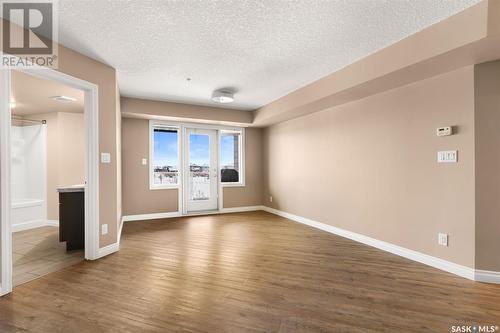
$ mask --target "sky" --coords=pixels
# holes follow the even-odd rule
[[[154,166],[168,166],[179,167],[178,154],[178,143],[177,132],[164,132],[154,131]],[[209,163],[208,155],[209,139],[208,135],[190,134],[190,163],[201,165],[208,165]],[[232,136],[221,136],[221,148],[220,152],[221,156],[221,165],[224,166],[233,164],[234,141]]]

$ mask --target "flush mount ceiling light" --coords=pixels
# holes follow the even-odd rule
[[[50,98],[59,102],[67,103],[69,102],[73,102],[77,101],[77,99],[70,97],[59,95],[61,96],[54,96],[50,97]]]
[[[228,103],[230,103],[234,101],[234,95],[233,91],[229,90],[221,89],[222,90],[217,90],[213,92],[212,97],[212,101],[223,104]]]

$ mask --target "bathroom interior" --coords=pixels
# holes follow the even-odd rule
[[[19,71],[13,70],[12,75],[12,93],[10,102],[11,114],[11,156],[12,194],[11,213],[13,278],[14,287],[79,262],[84,258],[83,242],[78,242],[77,246],[72,245],[65,235],[69,233],[83,239],[83,225],[75,227],[72,223],[79,223],[84,220],[82,207],[75,216],[73,207],[70,215],[61,206],[60,197],[66,195],[80,195],[77,199],[84,208],[83,198],[85,178],[85,135],[84,112],[84,92],[66,85]],[[66,219],[64,226],[60,221],[60,212],[64,212]]]

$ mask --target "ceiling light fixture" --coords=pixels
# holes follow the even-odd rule
[[[54,96],[50,97],[50,98],[59,102],[67,103],[69,102],[73,102],[77,101],[77,99],[70,97],[59,95],[61,96]]]
[[[212,97],[212,101],[223,104],[230,103],[234,101],[234,94],[233,92],[229,90],[221,89],[222,90],[217,90],[213,92]]]
[[[15,101],[10,101],[10,107],[11,109],[15,108],[17,104],[16,103]]]

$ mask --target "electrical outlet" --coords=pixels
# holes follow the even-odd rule
[[[101,229],[101,234],[104,235],[108,234],[108,224],[103,224],[101,227],[102,231]]]
[[[270,203],[271,202],[273,202],[273,198],[271,195],[269,198]]]
[[[438,244],[444,246],[448,246],[448,234],[443,233],[439,233],[438,236]]]

